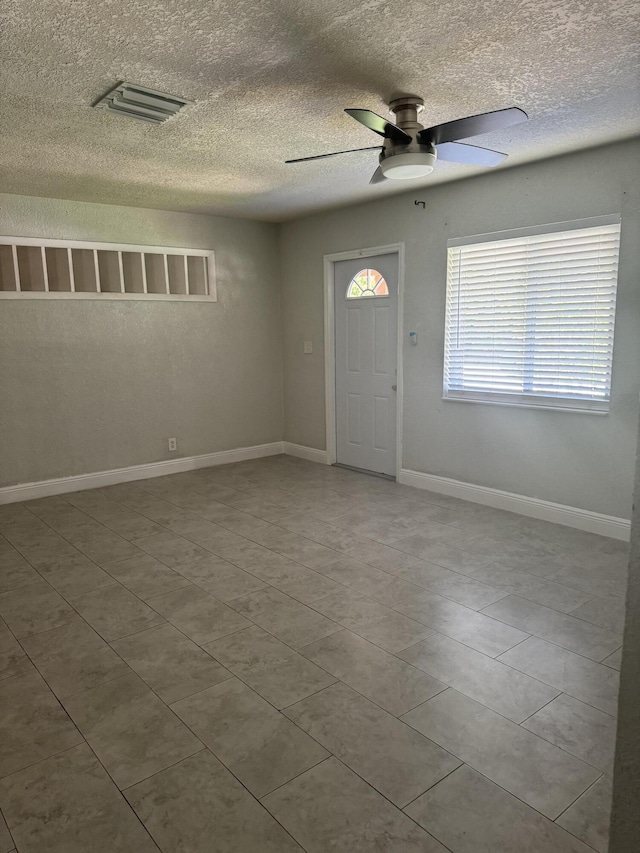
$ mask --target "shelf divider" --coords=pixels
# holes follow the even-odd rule
[[[125,288],[124,271],[123,264],[122,251],[119,250],[117,254],[118,254],[118,261],[120,284],[120,292],[123,293],[125,292]]]
[[[71,248],[67,248],[67,254],[69,271],[70,289],[71,292],[75,292],[75,280]]]
[[[48,267],[45,248],[44,244],[41,248],[41,258],[43,273],[44,284],[44,288],[45,292],[49,292],[49,286]]]
[[[13,267],[15,280],[16,292],[21,292],[21,286],[19,269],[17,252],[17,248],[16,244],[11,246],[12,251]]]
[[[93,258],[95,273],[96,292],[101,293],[101,279],[98,258],[98,254],[96,248],[93,251]]]
[[[143,293],[148,294],[147,285],[146,268],[145,259],[145,255],[142,251],[140,254],[140,260],[142,273]]]

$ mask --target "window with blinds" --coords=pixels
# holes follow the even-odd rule
[[[619,216],[601,218],[504,233],[452,241],[448,241],[447,296],[444,365],[444,398],[521,405],[608,412],[610,395],[620,226]]]

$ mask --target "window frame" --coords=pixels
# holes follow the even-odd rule
[[[449,249],[548,234],[553,234],[614,225],[621,226],[621,216],[617,213],[577,220],[565,221],[449,239],[447,243],[447,263],[444,328],[442,401],[447,402],[459,402],[556,411],[606,416],[610,412],[613,393],[613,365],[618,286],[620,242],[616,262],[615,285],[611,329],[612,348],[609,369],[609,396],[603,400],[513,393],[493,390],[483,391],[450,390],[447,386],[447,341],[449,317],[450,282],[449,277]]]
[[[346,288],[345,295],[345,301],[349,302],[354,301],[358,301],[369,298],[379,299],[390,298],[390,294],[387,282],[383,275],[376,269],[372,267],[364,267],[355,274],[350,280]],[[377,288],[382,281],[387,289],[387,294],[379,294],[375,293],[375,288],[370,290],[363,290],[356,280],[364,272],[368,273],[372,272],[380,276],[380,280],[376,285]],[[354,284],[361,288],[362,292],[358,295],[354,296],[349,295]],[[368,292],[369,297],[365,296]]]

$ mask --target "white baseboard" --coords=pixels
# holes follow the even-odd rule
[[[115,469],[4,487],[0,488],[0,504],[5,504],[106,486],[143,479],[151,478],[203,468],[280,454],[284,452],[282,441],[266,444],[241,448],[201,455],[161,461]]]
[[[283,444],[283,453],[322,464],[328,464],[327,451],[291,443],[285,441]]]
[[[624,519],[500,490],[471,484],[440,476],[427,474],[402,468],[398,480],[402,484],[458,498],[585,531],[621,540],[628,541],[630,537],[630,521]]]

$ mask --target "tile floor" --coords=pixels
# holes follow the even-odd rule
[[[624,543],[407,487],[377,478],[281,456],[0,507],[0,853],[294,853],[585,853],[606,850],[626,562]]]

